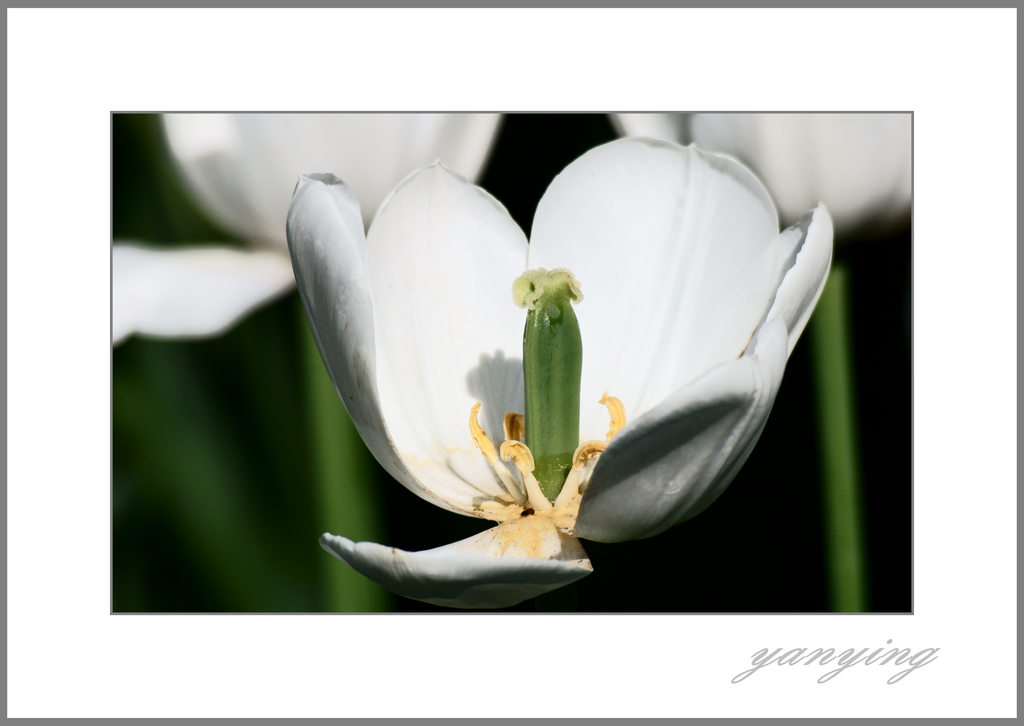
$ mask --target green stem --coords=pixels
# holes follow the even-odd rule
[[[371,476],[370,455],[349,417],[328,375],[300,305],[299,310],[302,340],[303,359],[316,484],[317,523],[320,530],[344,536],[355,541],[381,541],[381,518]],[[327,588],[328,610],[343,612],[368,612],[390,610],[390,593],[322,550],[320,556]]]
[[[864,612],[867,608],[866,564],[862,516],[862,495],[850,305],[849,271],[840,264],[834,264],[827,283],[811,321],[811,347],[817,402],[830,592],[830,608],[839,612]]]

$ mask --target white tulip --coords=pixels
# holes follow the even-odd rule
[[[499,201],[438,163],[414,173],[391,193],[365,237],[357,200],[347,185],[329,173],[304,176],[296,190],[288,217],[289,245],[302,302],[326,367],[360,434],[385,470],[413,492],[444,509],[498,523],[474,537],[432,550],[413,553],[324,533],[321,545],[360,572],[403,596],[453,607],[499,607],[511,605],[586,576],[593,568],[578,538],[615,542],[655,535],[705,509],[732,480],[760,435],[780,385],[785,363],[824,286],[832,256],[832,222],[822,205],[780,235],[776,210],[763,187],[747,169],[728,157],[648,139],[628,139],[595,148],[571,164],[553,181],[537,208],[530,243]],[[492,452],[522,453],[526,448],[504,425],[506,414],[524,412],[523,311],[512,303],[512,284],[525,270],[567,268],[581,285],[584,298],[575,308],[583,346],[578,439],[591,456],[578,462],[554,502],[537,491],[528,456],[507,467]]]
[[[332,168],[358,187],[361,206],[367,216],[375,211],[391,188],[413,170],[439,159],[470,178],[478,176],[495,136],[500,117],[493,114],[172,114],[161,117],[166,138],[175,166],[198,203],[211,218],[248,245],[249,249],[217,245],[164,249],[126,241],[115,241],[113,253],[113,338],[116,345],[134,332],[157,337],[186,338],[220,334],[255,308],[279,297],[294,286],[285,233],[288,205],[299,176],[313,168]]]
[[[770,114],[762,114],[621,114],[614,117],[625,136],[648,136],[683,143],[696,142],[700,147],[735,156],[761,177],[777,205],[784,224],[794,221],[808,208],[820,202],[828,206],[838,235],[886,232],[909,218],[911,198],[911,114]]]

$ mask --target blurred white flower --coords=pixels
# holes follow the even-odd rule
[[[357,201],[345,183],[330,174],[307,174],[296,189],[288,220],[288,235],[300,296],[327,370],[363,440],[384,468],[410,490],[439,507],[498,523],[475,537],[417,553],[324,533],[320,545],[364,575],[404,596],[453,607],[505,607],[577,580],[593,570],[578,537],[609,543],[649,537],[699,513],[723,491],[743,464],[763,429],[783,376],[785,364],[823,289],[832,257],[832,224],[825,207],[818,206],[780,235],[776,210],[760,182],[734,159],[649,139],[615,141],[585,153],[554,179],[537,207],[530,242],[497,199],[438,164],[414,173],[393,191],[365,236]],[[530,437],[523,362],[525,312],[512,301],[513,282],[526,270],[568,268],[585,294],[576,313],[582,346],[578,429],[567,440],[581,443],[561,493],[545,497],[534,477],[534,460],[520,434]],[[548,314],[553,327],[570,325],[566,306]]]
[[[330,168],[357,189],[366,224],[387,193],[410,172],[438,159],[472,180],[480,173],[501,120],[499,114],[170,114],[162,117],[166,139],[176,168],[197,202],[211,218],[249,245],[249,249],[209,244],[186,248],[158,248],[116,239],[113,251],[112,332],[115,345],[135,332],[158,337],[200,337],[220,334],[249,312],[290,290],[294,284],[285,235],[288,206],[299,176],[317,168]]]
[[[902,113],[864,114],[766,114],[619,114],[614,117],[623,135],[661,138],[681,143],[695,143],[703,148],[736,156],[758,174],[772,195],[784,224],[794,223],[809,208],[822,201],[833,217],[837,236],[884,232],[909,219],[911,192],[911,114]]]

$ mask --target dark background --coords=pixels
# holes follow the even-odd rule
[[[113,611],[318,611],[328,607],[322,559],[331,557],[320,548],[305,398],[301,391],[303,322],[295,292],[248,317],[223,337],[190,343],[131,339],[114,349],[113,360]],[[807,339],[809,329],[795,348],[768,423],[750,458],[725,493],[701,515],[651,539],[617,544],[584,542],[595,572],[574,585],[510,609],[519,611],[570,610],[605,612],[825,612],[828,608],[816,418]],[[835,259],[851,271],[855,365],[867,542],[869,610],[906,613],[912,608],[911,521],[911,243],[909,228],[884,239],[839,241]],[[163,245],[230,239],[195,209],[180,184],[169,172],[155,116],[113,116],[113,237]],[[554,176],[586,150],[617,137],[606,115],[507,115],[479,184],[494,195],[528,233],[538,200]],[[382,543],[414,551],[447,544],[484,529],[483,521],[455,515],[428,504],[392,479],[369,457],[385,519]],[[453,611],[394,596],[389,604],[398,611]]]

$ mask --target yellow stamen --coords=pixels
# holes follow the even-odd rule
[[[472,407],[469,421],[469,425],[475,445],[480,449],[489,462],[493,464],[497,462],[497,454],[492,443],[478,422],[478,413],[482,404],[478,401]]]
[[[525,431],[524,416],[514,412],[510,412],[505,414],[503,425],[505,437],[506,440],[519,441],[523,439]]]
[[[583,468],[588,463],[590,459],[596,457],[607,448],[608,443],[595,440],[592,440],[581,443],[574,453],[572,467],[574,470]]]
[[[607,407],[611,418],[609,429],[606,437],[606,441],[610,442],[618,432],[626,424],[626,417],[623,404],[618,398],[610,396],[605,392],[599,402]]]
[[[537,511],[543,511],[553,508],[551,502],[545,497],[533,472],[535,465],[531,450],[523,443],[518,441],[506,440],[501,446],[500,450],[502,459],[506,461],[514,461],[527,491],[529,505]]]
[[[583,480],[583,470],[607,448],[608,443],[596,440],[590,440],[580,444],[574,453],[572,467],[563,488],[563,492],[568,490],[581,495],[589,481],[589,475]],[[560,494],[558,500],[563,499]]]
[[[521,474],[525,474],[532,473],[535,467],[535,463],[531,451],[526,445],[521,442],[510,440],[506,440],[501,446],[500,450],[503,461],[513,461]]]
[[[499,462],[494,446],[478,422],[478,413],[482,403],[477,401],[472,408],[469,422],[469,426],[474,443],[487,459],[494,469],[505,488],[520,507],[527,502],[527,497],[516,483],[507,468]]]

